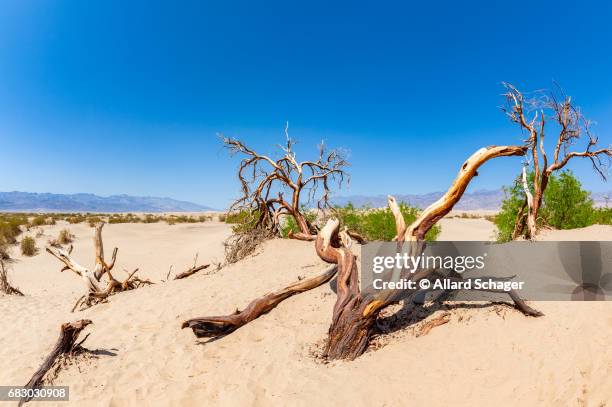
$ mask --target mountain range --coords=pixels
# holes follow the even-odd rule
[[[103,213],[124,212],[196,212],[214,210],[210,207],[190,202],[158,197],[142,197],[126,195],[116,195],[104,197],[89,193],[67,194],[14,192],[0,192],[0,212],[99,212]],[[499,210],[505,194],[502,189],[495,190],[479,190],[469,193],[465,193],[454,209],[459,210]],[[387,207],[387,199],[386,195],[369,196],[365,195],[354,195],[352,196],[339,196],[332,198],[332,204],[343,206],[350,203],[357,207]],[[398,194],[394,195],[397,200],[422,209],[439,199],[444,192],[433,192],[424,194]],[[606,197],[612,197],[612,191],[607,193],[603,192],[592,192],[591,196],[597,206],[606,206]]]
[[[496,190],[479,190],[469,193],[465,193],[461,199],[454,207],[455,210],[499,210],[505,194],[501,188]],[[350,203],[357,207],[361,207],[365,206],[374,208],[387,206],[387,195],[370,196],[356,195],[354,196],[338,196],[332,199],[333,204],[343,206]],[[394,196],[398,202],[403,202],[418,208],[423,209],[439,199],[445,192],[433,192],[424,194],[396,194]],[[592,192],[590,197],[594,200],[595,206],[606,206],[606,196],[612,199],[612,191],[610,192]]]
[[[118,212],[195,212],[212,210],[212,208],[194,203],[167,198],[153,197],[141,197],[126,195],[116,195],[104,197],[89,193],[67,194],[41,193],[35,193],[12,191],[14,192],[0,192],[0,211],[37,212],[103,212],[107,213]]]

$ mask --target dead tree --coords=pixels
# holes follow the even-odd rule
[[[65,264],[61,271],[70,270],[82,278],[86,289],[86,294],[79,298],[72,309],[72,312],[80,306],[84,309],[101,302],[105,301],[107,297],[117,292],[125,291],[135,289],[143,285],[152,284],[149,280],[142,280],[135,276],[137,269],[128,274],[128,277],[122,281],[117,280],[111,273],[115,263],[118,249],[114,248],[110,263],[107,263],[104,258],[103,242],[102,237],[102,229],[105,223],[101,222],[96,225],[94,235],[95,263],[93,271],[79,264],[71,257],[72,245],[68,251],[60,248],[47,247],[46,251]],[[104,283],[100,279],[105,275],[108,282]]]
[[[82,330],[86,328],[93,321],[84,319],[78,321],[62,324],[60,328],[60,335],[55,345],[40,367],[24,387],[27,389],[35,389],[40,387],[44,382],[46,374],[51,370],[57,368],[62,359],[66,357],[70,357],[84,350],[81,346],[86,339],[88,335],[81,341],[77,343],[78,337]],[[25,397],[20,400],[19,407],[24,403],[28,402],[31,398]]]
[[[7,270],[5,266],[4,260],[0,259],[0,292],[9,295],[14,295],[23,296],[24,294],[18,289],[12,286],[8,280],[8,275]]]
[[[527,135],[526,141],[529,151],[529,159],[534,175],[533,184],[529,185],[525,167],[522,174],[522,183],[526,198],[517,215],[517,221],[513,235],[514,239],[522,235],[528,238],[534,238],[537,233],[537,221],[543,198],[551,174],[564,168],[571,159],[578,157],[587,158],[591,161],[594,171],[606,180],[612,154],[612,147],[597,148],[598,138],[590,130],[591,122],[584,117],[580,109],[572,103],[571,97],[567,96],[561,91],[539,91],[527,97],[509,83],[503,83],[507,91],[504,95],[508,104],[503,109],[512,122],[517,124]],[[556,136],[555,146],[550,163],[545,148],[545,129],[552,126]],[[582,151],[572,151],[572,147],[582,140],[586,140],[586,145]],[[526,117],[532,114],[531,119]]]
[[[329,359],[354,359],[365,351],[375,330],[375,323],[381,311],[400,300],[410,301],[418,294],[420,290],[392,290],[363,295],[360,290],[356,257],[351,250],[352,239],[347,231],[339,232],[339,219],[331,218],[318,234],[315,245],[316,251],[320,258],[336,267],[328,269],[321,275],[301,282],[300,292],[314,288],[324,283],[337,274],[337,299],[333,309],[332,320],[325,349],[324,356]],[[464,163],[450,188],[439,200],[426,208],[414,222],[407,226],[395,199],[389,196],[389,206],[395,217],[398,250],[406,245],[411,255],[418,256],[423,249],[425,235],[435,223],[447,214],[460,199],[480,166],[490,159],[505,156],[523,156],[528,150],[528,146],[491,146],[477,151]],[[229,333],[269,311],[288,296],[278,295],[290,291],[298,282],[276,293],[268,294],[253,301],[244,311],[226,316],[197,318],[185,321],[182,326],[191,328],[197,337],[219,337]],[[514,302],[517,308],[525,314],[532,316],[541,316],[540,312],[529,307],[514,291],[506,292]],[[401,269],[401,277],[417,282],[423,279],[433,279],[435,270],[420,270],[413,274]]]
[[[229,150],[231,155],[239,154],[243,157],[238,168],[238,176],[241,186],[241,196],[230,206],[230,212],[239,212],[244,211],[254,217],[251,221],[254,228],[264,228],[275,234],[279,233],[281,217],[286,216],[293,217],[299,229],[299,233],[291,233],[289,237],[302,240],[316,240],[317,229],[302,213],[301,206],[313,203],[317,199],[318,208],[328,207],[329,203],[330,184],[336,181],[339,189],[348,176],[344,169],[349,165],[343,152],[337,149],[327,150],[323,142],[318,146],[318,156],[316,160],[298,162],[294,148],[295,142],[288,135],[285,128],[286,142],[284,146],[280,146],[282,153],[279,159],[260,154],[245,145],[242,141],[232,138],[223,138],[224,146]],[[302,197],[305,190],[308,198],[303,202]]]

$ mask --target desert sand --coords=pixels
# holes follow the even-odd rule
[[[0,338],[0,385],[24,385],[56,341],[61,323],[83,318],[94,320],[85,347],[99,351],[98,357],[81,358],[60,372],[54,384],[70,386],[71,402],[43,404],[64,406],[201,405],[308,406],[331,405],[375,406],[424,405],[430,406],[521,405],[612,406],[612,302],[577,303],[541,302],[531,304],[546,314],[543,318],[527,318],[510,307],[501,305],[455,305],[450,322],[417,338],[414,324],[381,339],[377,347],[353,362],[322,363],[316,356],[326,335],[335,296],[328,284],[285,301],[271,312],[219,341],[197,340],[190,330],[180,330],[181,321],[198,316],[224,314],[243,307],[253,298],[303,277],[319,273],[326,265],[316,256],[312,243],[278,239],[266,242],[255,256],[207,275],[203,271],[183,280],[163,282],[172,264],[176,273],[191,266],[196,252],[201,263],[220,262],[223,258],[222,240],[230,234],[229,226],[212,221],[201,225],[131,224],[106,225],[103,233],[107,257],[115,245],[119,250],[115,274],[138,267],[140,276],[156,281],[155,285],[112,296],[108,301],[81,312],[69,312],[83,290],[80,279],[69,271],[60,273],[60,263],[42,250],[31,259],[18,256],[10,271],[11,281],[27,295],[23,297],[0,296],[0,310],[4,331]],[[486,240],[495,229],[484,219],[444,219],[440,240]],[[93,264],[92,229],[85,224],[68,226],[76,236],[74,254],[86,267]],[[612,238],[612,227],[597,227],[569,232],[546,231],[545,239]],[[43,228],[45,235],[37,238],[39,248],[65,226],[60,224]]]

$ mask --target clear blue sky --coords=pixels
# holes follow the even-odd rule
[[[0,190],[166,196],[223,208],[238,191],[233,171],[236,164],[221,148],[216,133],[237,136],[267,153],[282,139],[285,120],[290,122],[290,134],[299,141],[299,154],[313,151],[319,139],[351,150],[352,186],[342,194],[420,193],[446,189],[464,159],[482,145],[518,143],[522,136],[499,110],[502,80],[527,90],[546,87],[556,79],[597,124],[595,130],[605,145],[612,141],[612,10],[608,2],[462,2],[269,2],[50,1],[4,0],[0,9]],[[520,168],[520,159],[504,159],[487,164],[471,189],[496,188],[511,181]],[[612,189],[597,178],[586,161],[572,166],[588,189],[599,191]]]

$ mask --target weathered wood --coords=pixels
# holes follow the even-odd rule
[[[351,252],[352,236],[347,230],[339,231],[340,221],[332,216],[318,233],[315,243],[315,249],[319,257],[332,265],[325,273],[314,278],[303,280],[281,290],[267,294],[252,301],[245,309],[226,316],[206,317],[193,319],[183,322],[182,328],[191,328],[197,337],[218,337],[226,335],[269,311],[290,296],[319,286],[337,274],[337,295],[324,353],[328,359],[353,359],[359,356],[367,349],[370,339],[374,332],[376,319],[382,310],[398,300],[398,290],[389,290],[382,293],[364,295],[360,292],[356,256]],[[446,193],[437,201],[424,210],[418,218],[407,228],[399,206],[393,197],[389,197],[389,206],[395,218],[397,235],[398,251],[405,243],[412,254],[419,255],[424,248],[424,236],[438,220],[447,214],[460,199],[481,165],[496,157],[524,155],[529,148],[525,146],[493,146],[480,149],[463,164],[455,180]],[[518,308],[527,315],[538,316],[542,314],[526,305],[515,292],[508,293]],[[420,270],[410,275],[411,280],[418,284],[419,280],[431,278],[435,270]],[[405,289],[401,291],[407,302],[420,291],[408,292],[406,297]],[[402,277],[405,270],[399,270]],[[277,211],[271,216],[278,216]],[[239,148],[243,148],[242,144],[238,144]],[[270,162],[274,166],[279,164]]]
[[[402,240],[423,240],[426,233],[430,230],[432,226],[452,210],[454,206],[461,198],[472,179],[477,175],[477,171],[482,164],[494,158],[506,156],[523,156],[527,150],[527,146],[489,146],[478,150],[463,163],[455,179],[445,194],[437,201],[433,203],[422,212],[419,216],[408,228]]]
[[[4,261],[0,259],[0,292],[9,295],[14,295],[23,296],[24,294],[18,289],[12,286],[8,280],[8,271],[5,267]]]
[[[288,216],[293,218],[299,230],[288,235],[289,238],[310,241],[316,240],[317,228],[303,215],[301,205],[309,203],[319,193],[318,207],[327,207],[331,182],[337,182],[340,186],[348,176],[345,171],[348,164],[341,150],[327,150],[323,144],[319,145],[318,158],[312,161],[298,161],[293,147],[295,143],[289,136],[287,127],[285,130],[286,142],[281,148],[282,154],[280,158],[276,159],[258,153],[239,140],[232,138],[223,138],[224,145],[232,154],[239,154],[244,157],[241,161],[238,170],[238,175],[242,188],[242,195],[230,206],[230,211],[245,211],[254,215],[249,221],[257,228],[265,228],[277,235],[281,229],[281,218]],[[308,193],[308,202],[302,202],[302,193],[305,189]],[[285,199],[284,192],[291,193],[290,197]]]
[[[223,316],[201,317],[188,320],[182,323],[181,328],[191,328],[197,337],[220,337],[228,334],[275,308],[279,303],[296,294],[313,289],[329,281],[336,273],[336,266],[329,266],[322,274],[297,281],[286,287],[277,291],[269,293],[252,301],[247,307],[242,310],[229,315]]]
[[[523,167],[522,174],[522,181],[523,189],[526,197],[527,207],[527,211],[528,209],[526,220],[529,233],[529,236],[532,240],[536,235],[536,217],[533,194],[530,189],[528,184],[526,167]]]
[[[65,267],[60,271],[70,270],[82,278],[86,289],[86,294],[80,297],[75,304],[72,310],[74,312],[79,306],[84,309],[103,301],[109,296],[115,293],[135,289],[145,285],[154,284],[148,280],[143,280],[135,276],[137,269],[128,274],[128,277],[122,281],[116,280],[111,271],[115,265],[118,249],[114,248],[110,264],[105,261],[104,256],[102,233],[103,222],[96,225],[94,235],[95,265],[93,271],[79,264],[71,255],[72,245],[69,252],[61,248],[51,247],[47,247],[46,251],[63,263]],[[100,281],[105,274],[108,282],[105,284]]]
[[[580,109],[573,104],[570,97],[561,92],[548,91],[544,92],[535,92],[536,96],[526,99],[522,93],[511,84],[503,83],[507,90],[506,97],[507,107],[503,109],[512,122],[516,123],[522,130],[527,132],[529,136],[526,141],[526,145],[530,152],[534,176],[532,186],[527,185],[526,169],[523,169],[522,179],[523,189],[527,199],[530,203],[526,219],[521,216],[517,216],[515,228],[515,232],[521,231],[526,238],[532,239],[536,238],[538,214],[541,208],[544,194],[549,180],[553,173],[562,169],[574,158],[585,158],[590,160],[594,171],[600,175],[603,180],[607,180],[607,171],[610,166],[612,155],[612,147],[595,149],[598,143],[598,139],[590,130],[591,122],[584,117]],[[544,146],[546,121],[553,121],[559,130],[552,159],[550,165]],[[579,140],[587,139],[586,146],[583,151],[571,151]],[[533,118],[529,121],[526,117],[526,107],[535,111]],[[541,155],[542,165],[539,160]],[[519,236],[513,235],[513,239]]]
[[[93,322],[90,320],[83,319],[74,322],[62,324],[60,328],[60,335],[55,345],[42,364],[32,377],[24,387],[28,389],[35,389],[40,387],[43,383],[45,376],[49,370],[53,368],[61,355],[70,355],[79,350],[83,341],[76,343],[77,339],[82,330]],[[19,406],[27,402],[32,398],[25,398],[20,399]]]
[[[183,279],[188,277],[204,269],[208,268],[211,264],[205,264],[207,265],[194,266],[183,272],[178,274],[174,277],[174,280]]]

